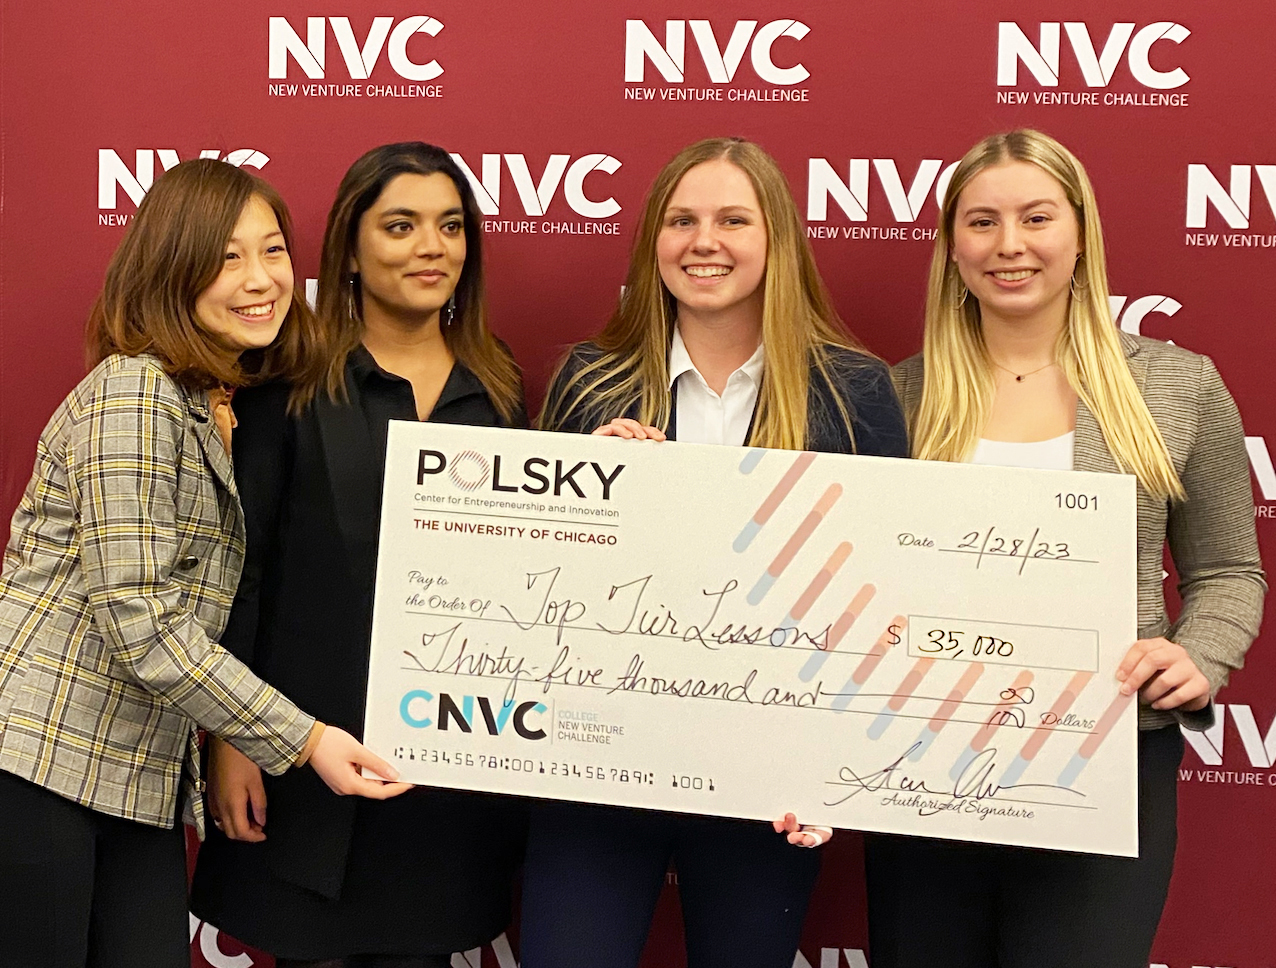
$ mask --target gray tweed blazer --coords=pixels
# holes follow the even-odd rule
[[[1259,631],[1266,585],[1258,553],[1250,479],[1243,430],[1237,409],[1210,358],[1157,340],[1120,333],[1130,370],[1161,433],[1188,495],[1185,501],[1172,504],[1155,499],[1139,486],[1137,492],[1137,554],[1138,622],[1140,639],[1163,636],[1182,645],[1209,681],[1212,695],[1225,685],[1231,671],[1242,666],[1244,654]],[[1073,469],[1085,471],[1119,473],[1094,415],[1078,401]],[[910,425],[920,401],[924,377],[924,360],[921,353],[898,364],[892,371]],[[1173,714],[1140,707],[1139,724],[1144,730],[1180,722],[1188,728],[1204,729],[1213,724],[1213,704],[1200,712]],[[1177,619],[1170,621],[1163,594],[1163,552],[1167,541],[1178,575],[1182,607]]]
[[[244,521],[228,457],[210,417],[206,395],[180,388],[153,357],[116,356],[101,362],[59,406],[39,439],[34,473],[14,517],[0,582],[0,768],[100,812],[158,826],[173,826],[183,773],[187,817],[202,832],[202,788],[195,724],[227,739],[269,772],[282,773],[296,760],[315,721],[214,642],[224,629],[241,571],[245,548]]]

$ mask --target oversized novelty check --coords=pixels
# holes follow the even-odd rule
[[[1136,637],[1134,479],[1117,475],[1043,471],[394,422],[387,455],[365,741],[417,784],[767,820],[792,810],[803,823],[1121,855],[1136,855],[1136,704],[1118,696],[1115,667]]]

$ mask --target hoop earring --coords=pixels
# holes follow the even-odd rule
[[[453,294],[448,300],[443,308],[442,323],[444,327],[452,327],[455,316],[455,295]]]
[[[961,287],[961,296],[958,303],[958,308],[964,307],[970,294],[968,287],[963,283]]]
[[[1069,287],[1071,296],[1074,299],[1078,299],[1085,291],[1085,285],[1078,286],[1075,274],[1070,277]]]

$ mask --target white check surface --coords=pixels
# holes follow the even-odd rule
[[[766,820],[792,810],[803,822],[859,829],[1123,855],[1137,854],[1136,706],[1117,694],[1114,669],[1136,636],[1134,480],[1124,476],[824,455],[396,422],[391,425],[383,506],[365,740],[413,783]]]

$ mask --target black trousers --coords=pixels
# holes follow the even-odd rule
[[[163,829],[100,814],[6,772],[0,770],[0,959],[5,965],[44,968],[190,968],[184,833],[180,824],[173,829]]]
[[[678,872],[689,968],[792,968],[808,903],[820,865],[820,851],[790,845],[766,823],[572,804],[544,804],[533,808],[523,887],[520,950],[521,968],[633,968],[638,964],[671,857]]]
[[[1168,891],[1177,838],[1177,770],[1185,744],[1177,726],[1139,733],[1139,858],[1125,858],[877,835],[866,836],[871,963],[874,968],[1046,968],[1145,968]]]

